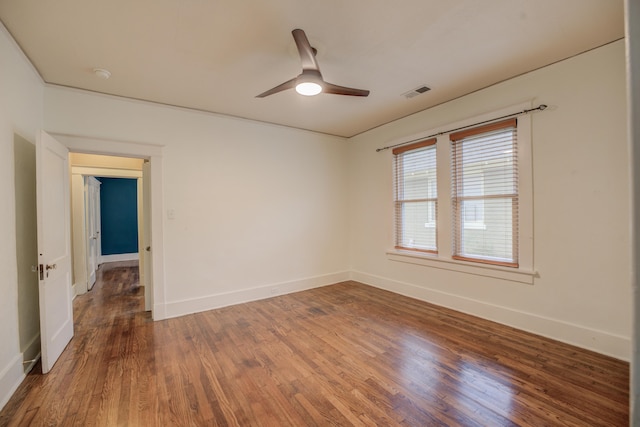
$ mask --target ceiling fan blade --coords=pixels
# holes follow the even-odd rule
[[[300,29],[293,29],[292,34],[294,39],[297,47],[302,65],[303,70],[315,70],[319,71],[319,66],[316,60],[314,51],[309,42],[304,31]]]
[[[260,94],[255,97],[259,98],[263,98],[270,95],[286,90],[294,88],[296,84],[297,77],[296,77],[277,86]]]
[[[361,89],[351,88],[337,85],[326,82],[324,82],[323,87],[323,93],[326,93],[342,95],[367,97],[371,91]]]

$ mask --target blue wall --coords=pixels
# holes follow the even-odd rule
[[[126,178],[97,178],[101,181],[100,196],[102,255],[108,255],[130,253],[138,253],[137,193],[137,180]]]

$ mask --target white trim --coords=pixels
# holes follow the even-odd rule
[[[263,299],[272,297],[330,285],[349,280],[350,275],[350,271],[343,271],[334,273],[284,282],[266,285],[243,290],[220,293],[203,297],[170,302],[165,305],[165,310],[166,318],[178,317],[185,315]]]
[[[139,253],[126,253],[122,254],[101,255],[99,258],[99,264],[111,262],[128,261],[135,260],[139,260]]]
[[[630,171],[631,229],[631,273],[632,287],[631,291],[632,303],[632,358],[630,366],[630,425],[640,425],[640,170],[638,166],[640,158],[640,2],[629,0],[625,0],[624,4],[626,52],[627,114],[629,162],[628,163]]]
[[[33,368],[41,357],[40,348],[40,333],[37,333],[29,342],[26,347],[25,351],[15,356],[11,361],[0,373],[0,407],[0,411],[4,407],[9,400],[26,377],[26,376]],[[25,358],[31,358],[27,364]]]
[[[166,291],[165,286],[164,255],[164,235],[163,220],[164,204],[163,181],[163,145],[104,139],[86,136],[52,133],[58,141],[65,145],[72,152],[143,158],[150,159],[150,168],[151,206],[149,207],[151,214],[151,232],[150,241],[152,242],[151,257],[152,272],[151,273],[152,281],[150,282],[153,304],[152,319],[161,321],[165,316],[164,308]]]
[[[25,375],[31,371],[41,356],[40,347],[41,349],[41,336],[39,332],[29,341],[22,353],[22,357],[23,361]],[[27,360],[29,361],[27,364]]]
[[[24,369],[22,365],[23,357],[22,352],[13,358],[8,365],[4,367],[0,373],[0,397],[0,409],[2,409],[6,404],[15,392],[26,376]]]
[[[150,212],[151,233],[149,241],[151,246],[151,272],[150,276],[151,280],[146,282],[151,284],[152,289],[151,294],[153,310],[152,313],[153,320],[161,320],[166,317],[165,308],[165,299],[167,294],[165,277],[164,262],[164,219],[163,215],[164,209],[163,176],[163,158],[158,155],[150,157],[150,179],[151,187],[150,196],[151,204],[148,208]]]
[[[135,170],[129,169],[111,168],[97,167],[92,167],[72,166],[72,174],[77,174],[87,176],[105,177],[122,178],[142,178],[142,171]]]
[[[106,139],[76,135],[72,135],[52,132],[51,135],[68,148],[70,152],[77,152],[90,154],[94,154],[140,158],[147,158],[155,156],[162,156],[162,151],[163,145]]]
[[[431,255],[426,253],[413,252],[396,250],[390,250],[386,252],[388,260],[425,266],[481,276],[489,277],[528,284],[533,284],[534,278],[538,276],[537,272],[533,271],[499,266],[495,265],[460,261],[449,258],[445,258],[441,257],[436,254]]]
[[[24,377],[30,373],[36,365],[41,358],[41,354],[39,351],[36,356],[27,363],[27,361],[24,361],[23,366],[24,364]],[[40,335],[38,335],[38,338],[40,338]],[[23,378],[22,382],[25,379]]]
[[[74,283],[72,287],[72,293],[73,297],[86,293],[88,289],[87,283],[88,281],[86,263],[86,238],[85,215],[85,188],[84,178],[78,174],[72,173],[71,178],[72,227],[72,245],[73,253],[72,262]]]
[[[417,285],[399,281],[358,271],[351,271],[351,280],[356,281],[392,292],[479,317],[562,342],[590,350],[625,361],[630,360],[631,348],[630,338],[574,324],[557,319],[550,318],[481,301],[455,295]]]

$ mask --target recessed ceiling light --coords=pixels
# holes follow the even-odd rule
[[[100,68],[94,68],[93,71],[96,76],[102,79],[106,80],[110,78],[111,74],[108,70]]]

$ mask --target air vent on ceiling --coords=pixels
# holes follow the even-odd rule
[[[409,99],[424,93],[432,89],[428,88],[425,84],[403,94],[405,98]]]

